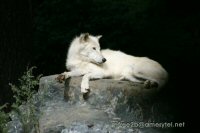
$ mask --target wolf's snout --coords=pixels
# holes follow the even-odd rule
[[[106,60],[104,57],[102,60],[103,63],[107,61]]]

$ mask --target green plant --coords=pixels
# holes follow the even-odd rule
[[[33,69],[36,67],[31,67],[29,70],[27,67],[27,71],[24,74],[19,80],[19,84],[18,86],[11,84],[10,85],[12,90],[14,94],[13,97],[15,98],[16,102],[12,104],[13,111],[16,113],[22,125],[22,129],[24,133],[29,133],[33,131],[37,133],[39,132],[39,117],[37,114],[37,112],[34,99],[33,97],[36,92],[38,92],[34,89],[39,85],[39,80],[41,76],[42,75],[40,75],[36,77],[33,76]]]
[[[6,133],[7,131],[6,124],[9,120],[9,115],[2,110],[7,107],[7,104],[3,104],[5,105],[0,106],[0,132],[2,133]]]

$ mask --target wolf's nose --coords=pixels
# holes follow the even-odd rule
[[[104,57],[102,60],[103,63],[107,61],[106,60]]]

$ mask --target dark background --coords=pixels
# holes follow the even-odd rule
[[[37,66],[36,74],[50,75],[60,73],[65,70],[65,62],[67,49],[73,38],[81,33],[88,32],[95,35],[104,35],[100,42],[102,48],[107,48],[124,51],[129,54],[137,56],[147,56],[161,63],[169,73],[170,79],[166,88],[162,92],[162,100],[167,101],[173,109],[176,115],[176,121],[181,122],[185,121],[187,127],[191,127],[189,131],[195,128],[194,120],[197,118],[198,94],[198,81],[196,77],[199,66],[198,62],[200,55],[200,12],[199,5],[193,0],[188,1],[174,0],[106,0],[43,0],[8,0],[0,2],[0,73],[0,104],[8,103],[12,103],[12,94],[8,82],[17,83],[17,79],[21,76],[28,66]]]

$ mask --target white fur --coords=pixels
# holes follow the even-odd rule
[[[81,86],[81,92],[86,93],[89,88],[89,79],[110,78],[122,80],[125,79],[133,82],[144,83],[148,81],[154,82],[158,84],[158,88],[162,87],[167,81],[168,75],[164,68],[157,62],[146,57],[137,57],[126,54],[120,51],[115,51],[108,49],[100,51],[99,38],[102,36],[94,36],[87,34],[81,34],[80,36],[75,38],[72,42],[69,49],[66,62],[66,66],[69,72],[64,72],[65,78],[76,76],[83,76]],[[104,64],[103,57],[107,60]],[[96,47],[96,50],[92,49]]]

